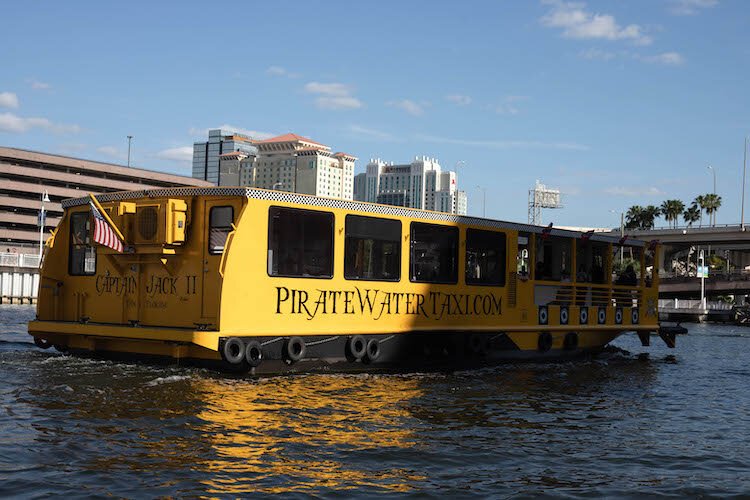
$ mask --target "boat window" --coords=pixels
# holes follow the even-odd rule
[[[515,268],[520,279],[528,279],[530,275],[530,237],[529,233],[519,233],[518,238],[518,248],[516,260],[517,264]]]
[[[416,282],[439,283],[457,283],[458,269],[458,228],[414,222],[411,226],[411,259],[410,263],[411,281]]]
[[[634,247],[623,245],[612,245],[612,284],[619,285],[635,286],[639,285],[642,273],[641,259],[642,249],[638,247]]]
[[[504,285],[505,277],[506,235],[501,232],[467,229],[466,236],[466,283],[473,285],[491,285],[500,286]]]
[[[656,246],[655,242],[651,242],[646,248],[644,253],[645,275],[645,285],[648,287],[652,287],[654,283],[654,272],[658,277],[659,271],[655,261],[656,251]]]
[[[536,240],[536,249],[535,256],[536,260],[534,280],[559,281],[571,281],[570,257],[571,258],[572,239],[563,237],[537,235]]]
[[[93,275],[96,271],[96,249],[92,239],[90,211],[73,213],[70,218],[69,269],[69,275]]]
[[[603,242],[595,241],[588,239],[579,239],[577,243],[576,266],[577,264],[576,278],[576,282],[581,283],[589,283],[602,284],[606,283],[606,256],[608,252],[608,244]]]
[[[223,252],[227,237],[232,230],[233,216],[233,206],[215,206],[210,209],[209,224],[209,254],[219,254]]]
[[[327,278],[333,277],[333,248],[334,218],[333,213],[275,207],[270,207],[269,215],[268,274],[272,276]]]
[[[346,279],[357,280],[396,281],[400,280],[400,259],[401,221],[351,215],[347,215],[345,230],[345,254],[344,271]]]

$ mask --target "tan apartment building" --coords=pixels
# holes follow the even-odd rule
[[[242,151],[225,153],[220,156],[221,185],[230,185],[238,178],[241,185],[349,200],[353,200],[354,168],[357,157],[341,152],[333,153],[330,147],[298,135],[290,133],[265,140],[253,141],[258,150],[257,158]]]
[[[62,214],[61,199],[82,196],[90,192],[97,194],[116,191],[148,189],[162,187],[187,186],[211,186],[212,183],[194,178],[113,164],[0,146],[0,253],[10,250],[35,252],[31,250],[38,247],[40,238],[39,217],[43,196],[46,192],[49,200],[43,203],[46,214],[44,234],[48,234],[58,223]]]

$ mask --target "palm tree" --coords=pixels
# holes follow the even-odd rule
[[[701,218],[701,209],[695,204],[693,204],[685,210],[682,215],[684,220],[689,228],[693,223],[697,221]]]
[[[695,198],[693,202],[693,206],[697,206],[700,208],[699,227],[702,227],[702,215],[705,208],[706,199],[706,195],[700,195]]]
[[[703,207],[709,217],[713,216],[712,225],[715,226],[715,214],[721,204],[721,197],[713,193],[704,195],[704,203]]]
[[[652,205],[647,205],[649,206],[644,207],[641,215],[641,229],[653,229],[654,225],[654,220],[661,214],[661,210],[657,207]]]
[[[625,229],[637,229],[641,227],[643,207],[635,205],[629,208],[625,215],[626,220]]]
[[[683,201],[674,199],[676,200],[667,200],[663,202],[660,208],[661,213],[663,214],[665,219],[670,227],[673,225],[676,229],[677,225],[677,222],[685,207]],[[670,221],[672,222],[670,225]]]

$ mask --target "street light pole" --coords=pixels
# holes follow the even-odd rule
[[[481,190],[483,195],[482,202],[482,218],[486,217],[485,206],[486,208],[486,188],[480,186],[476,186],[476,188]]]
[[[705,291],[705,274],[704,269],[705,265],[704,250],[701,249],[699,253],[699,268],[700,266],[699,272],[701,279],[701,308],[705,310],[706,306]]]
[[[706,167],[712,172],[713,176],[713,194],[716,195],[716,173],[715,169],[711,166]],[[716,214],[715,209],[712,214],[713,222],[714,227],[716,222],[715,216],[716,218]]]
[[[128,141],[128,149],[127,162],[127,166],[130,167],[131,147],[131,142],[133,137],[132,135],[128,135],[127,137]]]
[[[741,230],[745,232],[744,215],[745,193],[746,164],[748,144],[748,140],[750,136],[746,136],[744,141],[743,158],[743,173],[742,182],[741,221]]]
[[[41,205],[39,215],[40,236],[39,241],[39,265],[41,268],[42,257],[43,253],[44,239],[44,231],[46,219],[46,214],[44,206],[45,202],[50,202],[47,189],[46,191],[45,189],[41,197]]]

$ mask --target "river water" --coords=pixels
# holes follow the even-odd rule
[[[750,495],[750,328],[714,325],[689,325],[689,335],[679,336],[677,349],[669,350],[654,336],[651,348],[642,348],[635,335],[620,337],[611,351],[591,360],[553,364],[517,364],[471,372],[403,375],[311,375],[250,380],[235,378],[201,369],[141,365],[78,358],[35,348],[24,325],[35,314],[32,306],[5,306],[0,307],[0,497],[62,495],[69,497],[244,496],[272,493],[301,496],[494,496],[711,496]]]

